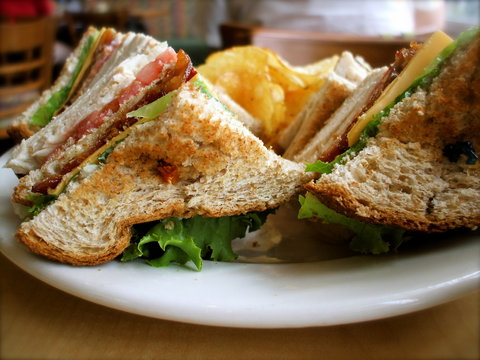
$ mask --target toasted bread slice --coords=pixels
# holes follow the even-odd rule
[[[321,87],[320,91],[313,96],[307,105],[286,130],[282,137],[285,141],[289,132],[295,132],[294,136],[282,156],[288,159],[293,159],[305,146],[318,131],[322,128],[326,121],[352,92],[357,85],[332,72],[327,78],[325,84]],[[283,141],[284,145],[287,142]]]
[[[78,178],[52,203],[32,219],[22,223],[15,236],[34,252],[55,260],[76,265],[94,265],[109,261],[119,255],[130,243],[131,225],[171,217],[190,217],[196,215],[211,217],[227,216],[274,208],[287,201],[300,192],[309,175],[304,172],[304,166],[281,158],[270,150],[215,99],[202,92],[194,84],[186,83],[173,97],[167,108],[157,119],[133,126],[125,140],[116,146],[104,165],[92,165],[84,169]]]
[[[480,223],[480,164],[468,164],[462,156],[455,163],[445,155],[446,149],[451,145],[469,142],[478,152],[480,144],[480,34],[471,41],[459,47],[446,61],[428,89],[420,87],[411,95],[406,97],[392,108],[389,115],[383,118],[377,135],[369,139],[366,147],[343,165],[337,165],[330,174],[323,174],[318,181],[309,183],[306,187],[326,205],[346,215],[368,222],[400,227],[409,230],[432,232],[465,227],[476,228]]]

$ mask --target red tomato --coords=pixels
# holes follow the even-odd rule
[[[141,82],[144,86],[148,85],[156,79],[157,79],[163,68],[164,64],[169,63],[176,60],[176,52],[171,48],[169,48],[161,54],[153,61],[148,64],[141,69],[136,76],[137,80]]]
[[[122,90],[117,98],[120,105],[124,104],[126,101],[137,94],[143,86],[141,82],[137,80],[134,80],[128,87]]]
[[[95,129],[103,123],[103,115],[106,114],[102,111],[94,111],[88,116],[84,119],[76,126],[73,135],[74,140],[78,140],[91,129]]]

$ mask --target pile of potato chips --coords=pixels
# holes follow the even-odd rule
[[[332,71],[338,60],[338,56],[327,58],[315,63],[300,67],[290,65],[275,53],[267,49],[251,46],[240,46],[217,52],[208,57],[205,64],[198,67],[198,72],[214,85],[221,88],[236,102],[240,105],[254,117],[261,121],[263,130],[261,138],[266,144],[272,144],[277,134],[290,123],[305,105],[311,96],[323,85],[326,75]]]

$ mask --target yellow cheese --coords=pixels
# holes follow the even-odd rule
[[[453,41],[450,37],[441,31],[437,31],[423,45],[421,49],[416,53],[398,77],[391,82],[369,110],[360,117],[355,125],[348,134],[349,147],[356,143],[359,138],[362,131],[371,120],[373,116],[381,111],[394,101],[396,97],[403,93],[423,71],[435,58],[438,54],[441,51]]]

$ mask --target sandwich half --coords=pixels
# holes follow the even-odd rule
[[[142,253],[143,244],[130,245],[134,225],[156,221],[156,227],[143,242],[155,241],[161,254],[159,263],[173,261],[184,262],[190,259],[200,268],[202,257],[220,260],[231,259],[230,238],[219,245],[214,238],[226,229],[232,237],[242,236],[248,227],[252,230],[261,223],[257,214],[276,207],[290,200],[298,194],[309,177],[303,165],[283,159],[267,148],[237,118],[209,93],[204,83],[196,78],[183,83],[175,90],[128,114],[135,122],[112,138],[74,169],[74,175],[61,183],[61,192],[38,194],[38,198],[28,197],[35,203],[30,217],[21,224],[16,237],[32,251],[57,261],[78,265],[95,265],[114,259],[128,248],[127,259]],[[198,241],[191,233],[199,234],[202,226],[208,227],[207,235]]]
[[[158,77],[154,78],[155,74],[149,76],[154,79],[146,86],[139,88],[136,80],[124,90],[119,97],[114,97],[101,111],[97,111],[78,122],[75,112],[69,117],[64,116],[54,119],[48,126],[31,138],[25,141],[26,144],[37,137],[46,138],[53,132],[58,133],[57,137],[65,140],[54,147],[48,148],[48,155],[38,168],[31,171],[19,180],[19,185],[15,188],[13,196],[14,202],[27,205],[32,203],[32,198],[38,197],[39,194],[58,196],[65,186],[79,171],[79,166],[104,147],[114,138],[135,122],[135,118],[127,116],[127,114],[175,90],[195,75],[195,71],[188,56],[182,50],[177,54],[169,48],[165,51],[171,61],[163,65]],[[66,110],[64,114],[68,115],[70,110]],[[155,68],[159,63],[155,61]],[[159,56],[163,58],[163,53]],[[97,96],[94,92],[92,96]],[[76,106],[75,102],[72,107]]]
[[[417,46],[412,57],[402,71],[373,102],[369,103],[341,137],[337,156],[308,165],[308,169],[321,174],[318,180],[310,182],[306,187],[310,193],[301,200],[302,206],[299,217],[315,217],[327,219],[331,222],[342,222],[348,218],[359,220],[363,225],[354,225],[360,230],[366,223],[411,231],[436,232],[460,228],[477,228],[480,223],[480,168],[478,158],[480,147],[480,28],[476,27],[461,34],[455,42],[442,33],[437,33],[421,46]],[[361,251],[381,252],[388,250],[389,245],[384,243],[372,248],[363,247],[358,244]]]

